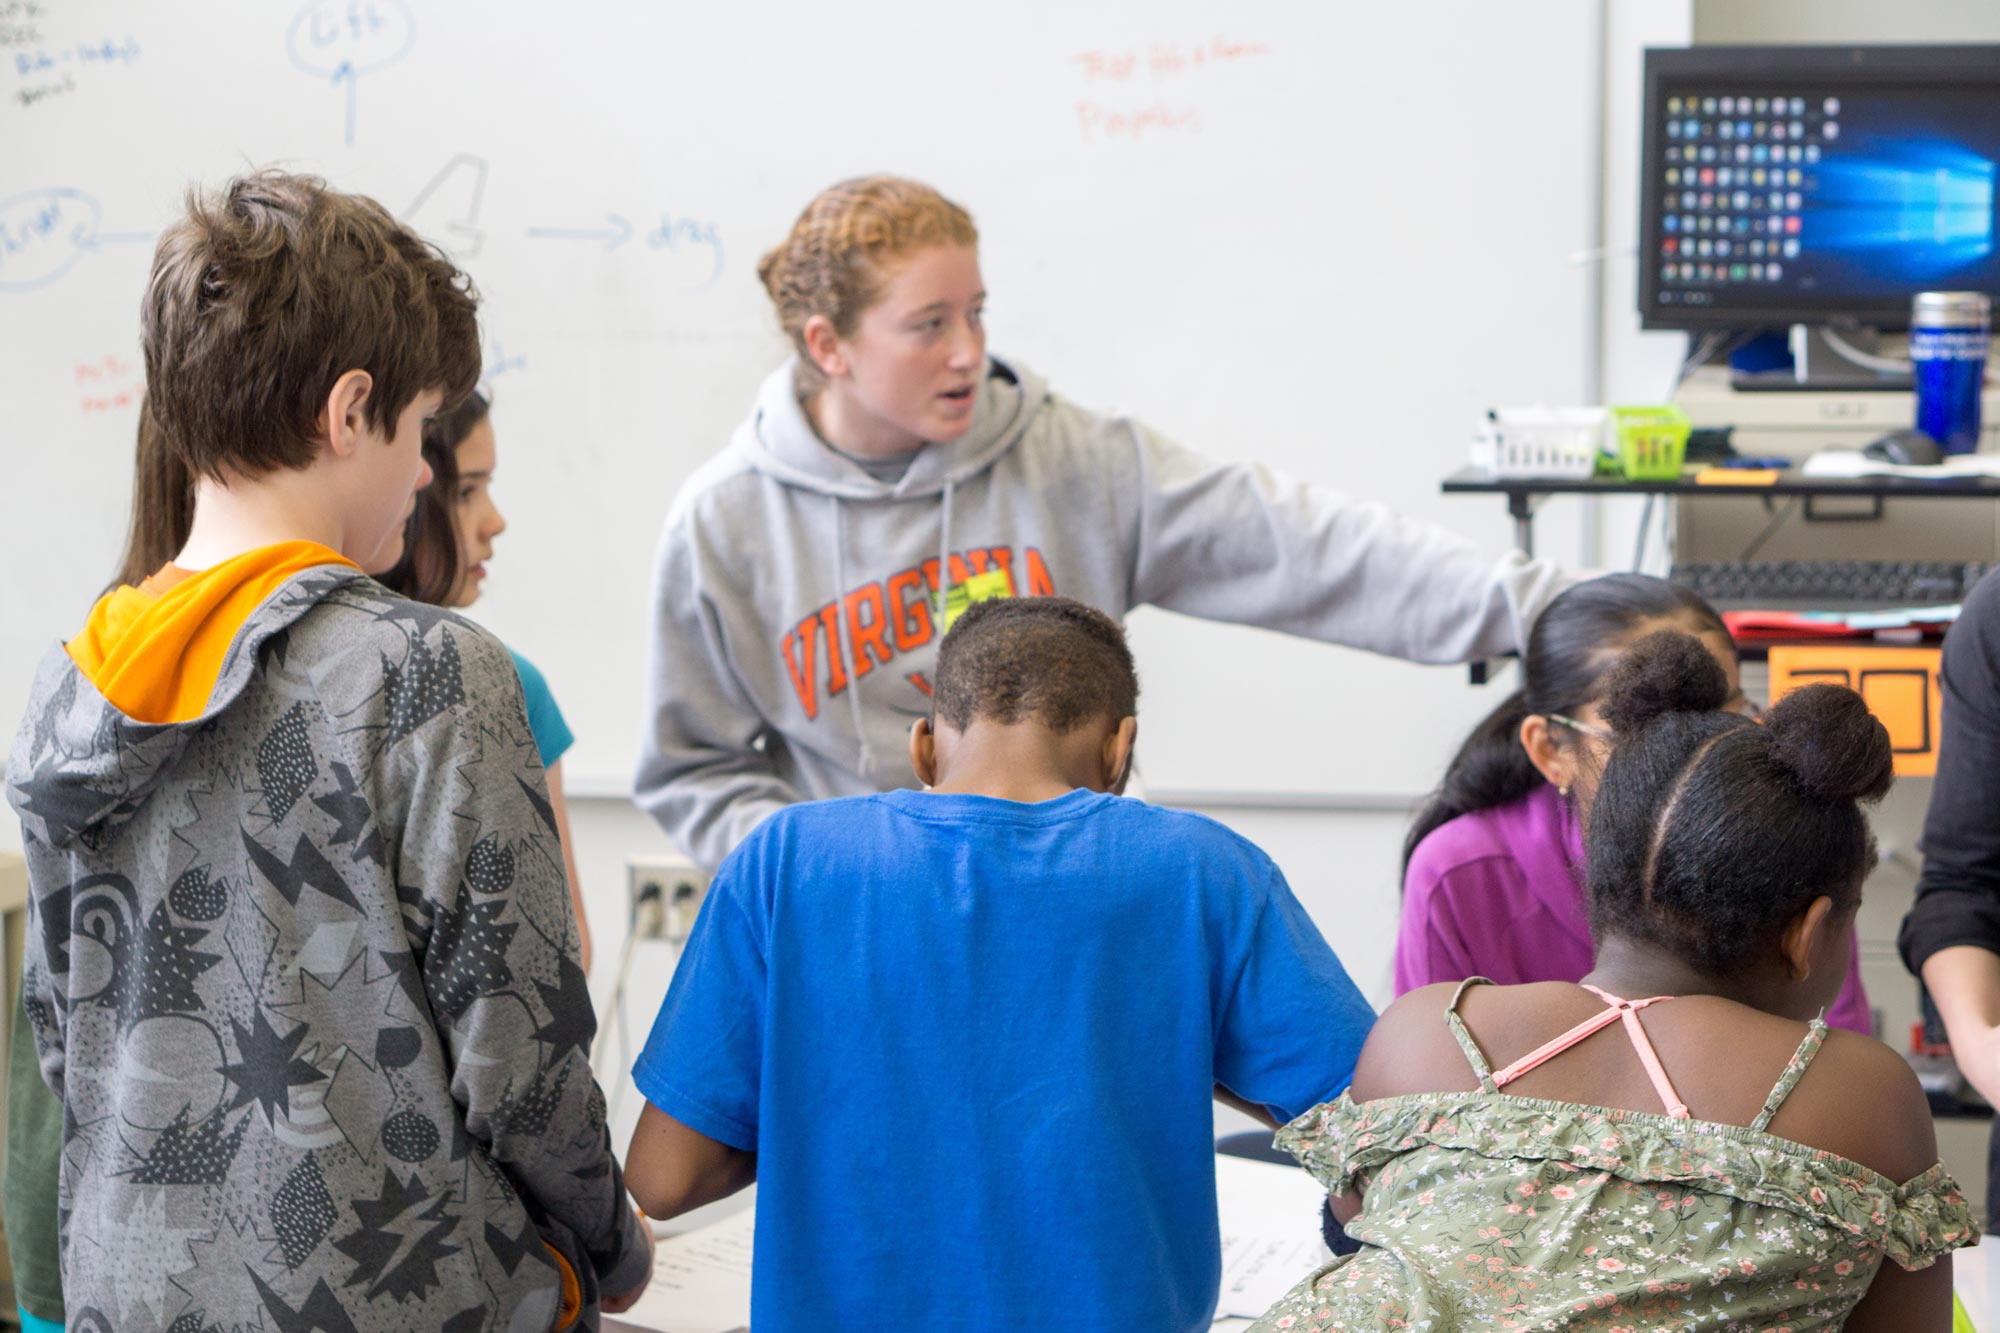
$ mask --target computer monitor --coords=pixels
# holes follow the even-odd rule
[[[2000,298],[1996,173],[2000,168],[2000,45],[1852,47],[1742,46],[1647,50],[1645,58],[1639,300],[1643,326],[1648,329],[1745,330],[1797,324],[1907,329],[1912,295],[1925,290],[1978,290]]]

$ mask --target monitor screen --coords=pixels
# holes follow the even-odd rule
[[[1911,296],[1924,290],[1980,290],[2000,298],[1996,173],[2000,168],[2000,47],[1769,47],[1648,50],[1646,60],[1640,256],[1640,308],[1645,328],[1747,328],[1795,323],[1861,324],[1907,328]]]

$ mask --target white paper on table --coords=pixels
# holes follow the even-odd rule
[[[1939,464],[1919,466],[1901,465],[1868,458],[1860,452],[1827,450],[1816,453],[1807,459],[1801,469],[1802,476],[1821,478],[1855,478],[1867,476],[1893,476],[1924,480],[1940,480],[1958,477],[1979,477],[2000,475],[2000,454],[1978,453],[1946,456]]]
[[[1333,1258],[1321,1239],[1318,1216],[1326,1195],[1324,1186],[1304,1169],[1219,1154],[1216,1159],[1218,1200],[1222,1243],[1222,1288],[1216,1316],[1259,1317],[1304,1277]]]
[[[1303,1277],[1332,1258],[1319,1235],[1318,1214],[1326,1193],[1318,1181],[1299,1168],[1220,1155],[1215,1158],[1223,1256],[1222,1286],[1216,1319],[1257,1318]],[[749,1313],[755,1209],[747,1209],[710,1226],[658,1242],[654,1278],[644,1297],[626,1314],[605,1319],[606,1330],[636,1329],[640,1333],[735,1333],[746,1328]]]
[[[646,1333],[740,1333],[749,1326],[755,1209],[746,1209],[709,1226],[658,1241],[653,1279],[645,1294],[627,1313],[605,1319],[604,1328],[642,1330]]]
[[[1988,1236],[1977,1247],[1959,1250],[1952,1255],[1954,1289],[1978,1333],[1991,1333],[2000,1328],[2000,1237]]]

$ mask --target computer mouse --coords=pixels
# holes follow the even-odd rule
[[[1864,457],[1876,461],[1905,466],[1928,466],[1940,463],[1943,458],[1943,451],[1934,439],[1919,430],[1907,430],[1889,433],[1867,444],[1862,451]]]

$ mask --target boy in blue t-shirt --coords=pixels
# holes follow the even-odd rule
[[[1374,1015],[1266,855],[1208,818],[1120,798],[1135,741],[1137,680],[1121,630],[1109,617],[1065,598],[976,602],[959,616],[937,656],[933,719],[915,723],[910,747],[916,774],[930,789],[794,805],[769,817],[721,866],[634,1076],[648,1102],[627,1157],[627,1185],[650,1216],[668,1218],[758,1182],[752,1318],[759,1333],[894,1327],[1207,1329],[1218,1296],[1220,1259],[1213,1161],[1213,1095],[1287,1121],[1345,1088]]]

